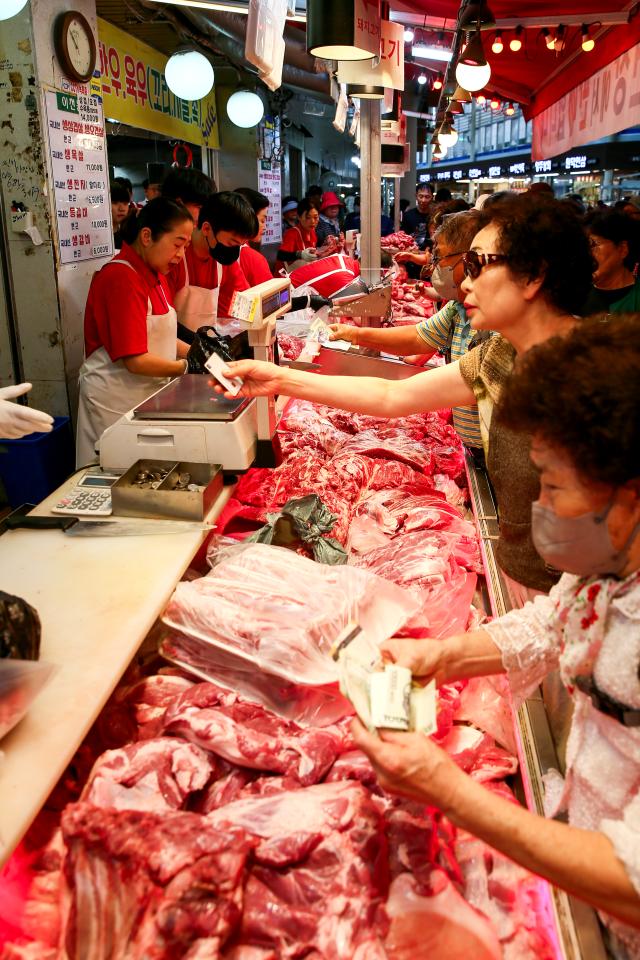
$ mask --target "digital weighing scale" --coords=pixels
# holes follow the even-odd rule
[[[253,464],[260,466],[276,466],[280,461],[276,430],[277,422],[274,397],[227,399],[214,392],[207,375],[186,375],[173,380],[126,414],[104,432],[100,441],[100,463],[104,471],[125,471],[138,459],[154,459],[222,464],[224,471],[237,472],[246,470]],[[291,284],[289,278],[276,278],[234,295],[230,311],[248,333],[255,359],[272,361],[277,318],[291,309]]]

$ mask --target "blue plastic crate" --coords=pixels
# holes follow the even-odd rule
[[[70,417],[55,417],[53,429],[50,433],[33,433],[19,439],[0,439],[0,476],[10,505],[15,508],[26,502],[37,504],[57,488],[75,470],[75,446]]]

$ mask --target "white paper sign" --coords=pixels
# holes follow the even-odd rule
[[[268,210],[266,223],[261,243],[267,244],[280,242],[282,237],[281,190],[281,168],[279,163],[271,163],[261,160],[258,164],[258,191],[269,197],[270,203]]]
[[[338,65],[338,78],[340,82],[355,84],[379,86],[400,90],[404,90],[405,85],[404,70],[404,28],[402,24],[382,19],[381,24],[380,64],[374,68],[369,61],[340,61]]]
[[[101,100],[89,94],[89,87],[79,86],[73,91],[45,90],[48,138],[53,181],[60,263],[66,264],[113,256],[113,237],[103,114]]]

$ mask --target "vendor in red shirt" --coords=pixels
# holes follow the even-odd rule
[[[178,349],[176,316],[166,275],[172,267],[180,263],[191,238],[193,223],[191,215],[185,207],[165,198],[156,198],[148,203],[137,216],[127,221],[123,245],[119,254],[94,275],[89,292],[84,317],[85,359],[79,374],[79,404],[77,434],[77,465],[82,466],[95,460],[96,447],[104,430],[162,386],[166,379],[187,373],[186,348]]]
[[[219,313],[218,300],[224,270],[228,275],[232,289],[246,289],[246,282],[238,263],[241,244],[258,234],[258,221],[251,207],[243,197],[234,192],[220,192],[209,197],[202,206],[198,220],[198,227],[193,233],[192,240],[184,259],[170,271],[169,280],[178,316],[178,336],[183,343],[190,344],[197,329],[214,323]]]
[[[286,231],[277,254],[276,273],[285,266],[288,267],[297,260],[308,261],[314,260],[318,257],[317,249],[317,239],[315,229],[319,220],[319,214],[316,208],[309,199],[305,197],[298,205],[299,222],[297,226],[292,227]]]
[[[237,188],[234,192],[244,197],[253,209],[258,221],[258,232],[251,242],[243,244],[240,249],[239,262],[241,277],[224,270],[218,305],[218,318],[230,317],[231,302],[234,292],[245,290],[273,279],[272,273],[267,260],[262,253],[255,249],[255,245],[260,245],[265,228],[270,201],[265,195],[250,188]]]

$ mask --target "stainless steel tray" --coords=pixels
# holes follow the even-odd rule
[[[205,375],[186,374],[173,380],[134,409],[133,414],[135,420],[192,420],[233,421],[252,400],[246,398],[229,400],[214,392],[207,382],[209,378]]]
[[[116,482],[111,489],[113,514],[119,516],[203,521],[223,488],[223,468],[217,464],[146,460],[138,460]],[[164,469],[169,472],[157,489],[143,489],[133,483],[137,474],[142,470]],[[175,489],[180,473],[190,473],[192,482],[205,488],[199,491],[190,491],[186,489]]]
[[[313,362],[319,366],[319,373],[344,376],[364,376],[377,377],[390,380],[404,380],[424,371],[424,369],[404,362],[369,356],[357,351],[340,351],[322,347]]]

